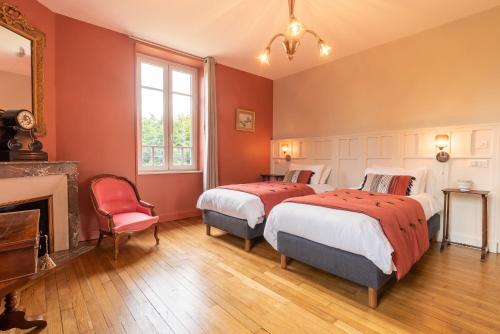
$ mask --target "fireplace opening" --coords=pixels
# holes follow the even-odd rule
[[[15,212],[20,211],[37,209],[40,210],[39,228],[40,240],[40,246],[38,254],[39,257],[45,254],[46,251],[45,234],[48,239],[49,253],[52,253],[53,249],[53,240],[52,217],[52,195],[47,197],[38,198],[3,204],[0,204],[0,213]]]

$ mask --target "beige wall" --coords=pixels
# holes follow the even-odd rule
[[[2,71],[0,71],[0,109],[8,110],[9,109],[26,109],[31,110],[31,77],[19,74]]]
[[[274,81],[274,138],[321,136],[349,133],[464,124],[500,122],[500,6],[491,10],[381,46],[278,80]]]

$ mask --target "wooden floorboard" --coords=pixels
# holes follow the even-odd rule
[[[86,254],[54,273],[39,279],[22,292],[21,301],[29,313],[45,313],[49,326],[38,333],[329,333],[500,333],[500,256],[491,253],[485,263],[479,263],[479,251],[453,245],[440,254],[437,244],[433,244],[430,250],[403,281],[390,283],[379,299],[379,307],[373,311],[367,305],[367,289],[320,271],[293,260],[285,271],[281,269],[279,255],[265,242],[257,243],[250,254],[243,250],[243,240],[213,229],[213,237],[205,236],[205,228],[197,218],[162,224],[160,232],[160,245],[156,248],[152,231],[139,233],[129,240],[123,239],[119,260],[113,261],[112,240],[105,240],[101,248]],[[9,333],[26,333],[30,331],[13,330]]]

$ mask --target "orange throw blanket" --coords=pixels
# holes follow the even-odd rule
[[[394,249],[392,256],[397,270],[397,279],[402,279],[429,248],[428,227],[425,215],[422,206],[416,200],[403,196],[354,190],[342,189],[315,195],[289,199],[284,202],[290,202],[320,206],[329,208],[362,213],[379,221],[384,233]]]
[[[266,218],[273,207],[288,198],[301,196],[310,195],[315,193],[313,189],[305,184],[292,183],[288,182],[256,182],[258,183],[238,184],[217,187],[219,188],[228,189],[252,194],[260,198],[264,206]]]

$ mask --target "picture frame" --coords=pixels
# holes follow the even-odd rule
[[[253,111],[238,108],[237,110],[236,108],[236,130],[241,131],[251,132],[255,132],[255,112]]]

